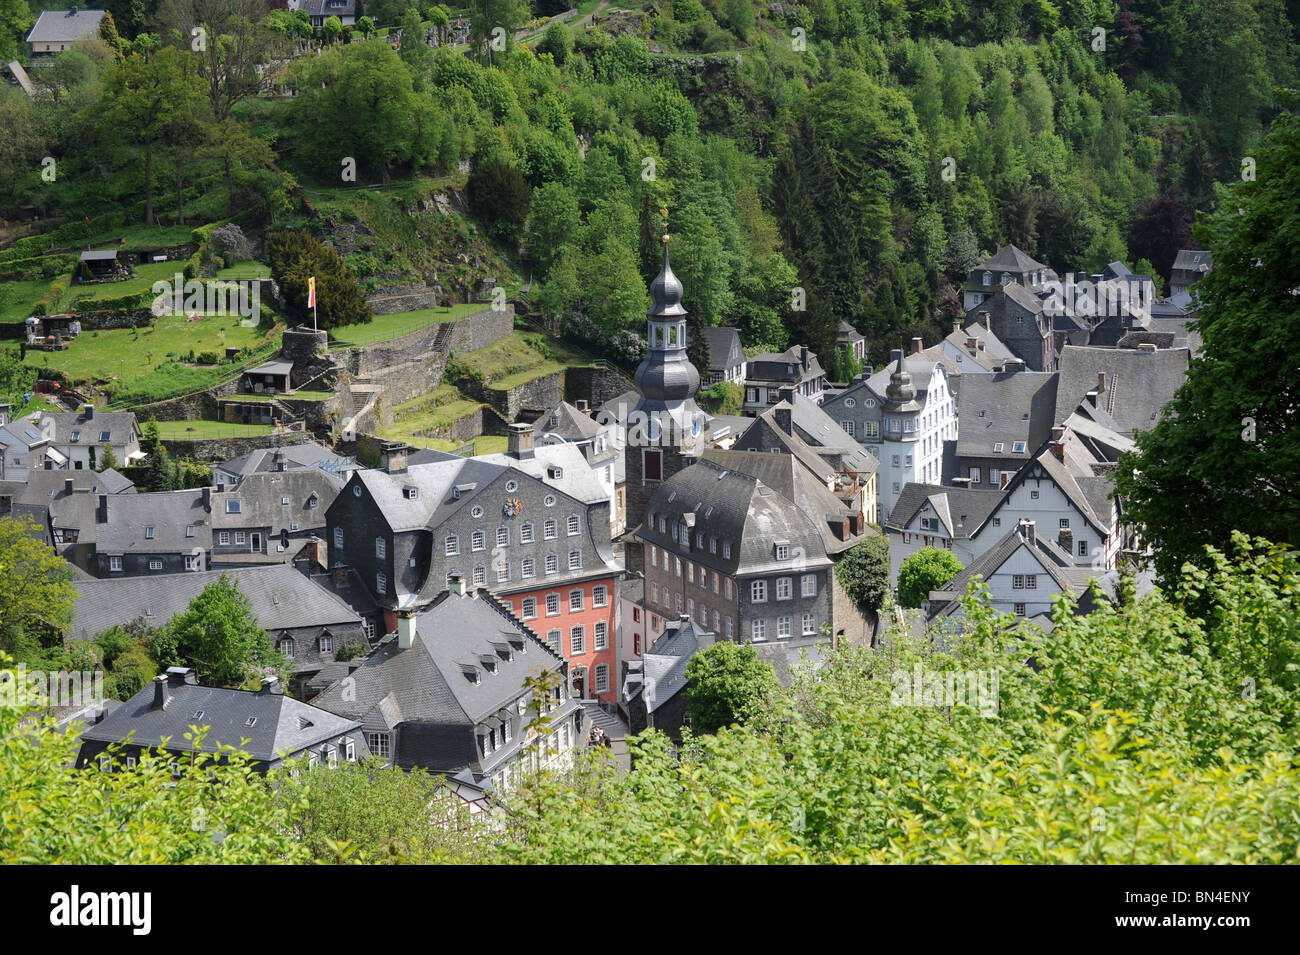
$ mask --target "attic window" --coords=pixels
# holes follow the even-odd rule
[[[241,502],[237,499],[229,499],[226,503],[226,512],[228,513],[237,514],[241,512]]]
[[[304,730],[314,725],[312,721],[304,717],[299,716],[298,721],[299,729]]]
[[[202,719],[204,716],[204,710],[198,710],[192,714],[191,719],[198,720]]]
[[[1018,441],[1013,443],[1013,453],[1024,453],[1026,449],[1026,442]]]
[[[281,504],[287,506],[290,502],[290,497],[286,495],[281,498]]]
[[[145,537],[148,541],[154,539],[154,534],[155,528],[152,526],[146,526],[145,531]]]
[[[462,672],[467,681],[474,685],[478,685],[481,680],[478,670],[474,667],[464,666],[466,667],[462,667]]]
[[[404,497],[409,500],[416,500],[418,497],[418,488],[414,486],[405,486],[403,490]],[[454,496],[458,498],[460,494],[460,488],[455,488]]]
[[[358,497],[358,498],[362,496],[362,491],[360,485],[353,485],[353,490],[354,496]]]
[[[1004,443],[999,442],[994,444],[993,449],[994,453],[1003,453],[1004,449]]]
[[[514,480],[511,480],[506,483],[505,487],[507,492],[513,492],[517,491],[518,487],[518,482]]]
[[[553,479],[563,479],[563,469],[559,467],[552,467],[548,469],[548,476]]]
[[[109,441],[111,437],[111,431],[101,431],[100,437],[100,441],[105,442]]]
[[[250,716],[246,721],[245,726],[251,727],[255,726],[258,718],[255,716]]]

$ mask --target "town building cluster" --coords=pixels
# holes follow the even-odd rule
[[[210,487],[140,493],[126,473],[145,459],[135,415],[93,409],[13,419],[0,408],[0,514],[31,518],[34,532],[69,561],[79,595],[69,639],[88,640],[114,624],[165,624],[212,581],[227,573],[292,669],[292,680],[250,691],[197,686],[193,672],[173,667],[126,702],[88,717],[81,759],[103,761],[109,744],[155,745],[196,720],[212,725],[212,744],[248,737],[262,768],[296,755],[331,766],[371,757],[444,775],[472,803],[591,742],[656,727],[676,736],[686,722],[686,665],[693,655],[719,641],[750,642],[784,680],[843,644],[873,645],[894,618],[863,611],[848,595],[836,567],[857,548],[882,535],[888,542],[892,585],[905,558],[926,547],[949,550],[965,569],[922,603],[923,623],[959,629],[965,587],[978,576],[999,611],[1050,628],[1052,598],[1068,592],[1084,610],[1114,596],[1121,563],[1144,552],[1112,483],[1120,456],[1157,422],[1185,376],[1193,350],[1194,281],[1210,267],[1207,252],[1180,253],[1173,297],[1155,302],[1150,279],[1113,262],[1100,274],[1065,278],[1009,245],[976,267],[961,290],[964,313],[947,337],[928,348],[916,338],[848,382],[832,382],[807,346],[747,357],[736,329],[707,328],[709,367],[696,369],[688,357],[687,315],[665,243],[662,269],[652,282],[645,355],[629,392],[596,406],[588,399],[539,410],[509,428],[507,451],[473,458],[385,443],[379,467],[313,444],[256,449],[213,467]],[[743,417],[710,416],[695,402],[702,381],[742,387]],[[836,346],[860,365],[866,357],[865,337],[841,322]],[[532,720],[547,717],[541,740]]]

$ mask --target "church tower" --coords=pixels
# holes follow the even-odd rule
[[[700,375],[686,355],[686,311],[682,305],[683,286],[670,267],[667,234],[663,234],[663,267],[650,286],[653,303],[647,314],[648,353],[634,375],[640,400],[628,416],[625,461],[627,500],[627,527],[632,530],[644,521],[648,502],[658,485],[698,459],[707,445],[708,419],[693,400],[700,386]]]

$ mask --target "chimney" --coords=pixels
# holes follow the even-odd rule
[[[1064,528],[1059,531],[1058,541],[1059,546],[1068,554],[1074,554],[1074,544],[1073,531],[1068,528]]]
[[[405,612],[398,615],[398,650],[407,650],[411,648],[417,633],[416,620],[413,613]]]
[[[1157,351],[1157,347],[1154,343],[1144,342],[1137,345],[1137,351],[1147,353],[1153,353]]]
[[[1021,519],[1019,523],[1019,530],[1026,541],[1031,544],[1036,543],[1036,522],[1031,520]]]
[[[589,402],[584,399],[576,400],[575,406],[579,412],[586,414],[590,414]]]
[[[157,710],[165,710],[170,702],[171,696],[168,687],[168,676],[165,674],[160,674],[154,678],[154,693],[152,709]]]
[[[1065,429],[1064,425],[1056,425],[1052,427],[1052,442],[1058,442],[1062,440],[1064,435]]]
[[[902,349],[892,349],[890,353],[890,366],[896,366],[897,362],[902,358],[903,354]]]
[[[286,470],[286,464],[284,456],[281,449],[277,448],[273,457],[273,469],[277,472],[282,472]]]
[[[467,592],[467,586],[464,576],[459,574],[453,574],[450,579],[451,586],[450,589],[451,593],[461,596],[465,596]]]
[[[990,328],[990,310],[980,310],[977,314],[977,319],[984,327],[986,329]]]
[[[512,457],[521,460],[533,459],[534,455],[534,433],[531,425],[523,422],[517,422],[509,425],[507,454]]]
[[[205,511],[211,512],[211,500],[212,488],[209,486],[202,488],[201,495],[202,505]]]
[[[800,361],[803,368],[806,369],[809,363],[809,354],[807,346],[800,346]]]
[[[921,337],[913,337],[911,341],[911,354],[918,354],[922,351],[923,345],[923,341]]]
[[[1053,428],[1053,438],[1050,445],[1050,449],[1052,453],[1058,460],[1063,461],[1065,444],[1063,427],[1057,426]]]
[[[1025,370],[1025,362],[1019,358],[1005,359],[1002,369],[1004,373],[1009,373],[1013,374]]]
[[[65,478],[64,483],[64,494],[68,496],[72,495],[74,492],[74,480],[71,478]]]
[[[404,473],[407,468],[407,446],[398,444],[387,449],[384,460],[384,470],[390,474]]]
[[[955,477],[951,479],[951,484],[956,487],[969,488],[971,479],[968,477]]]
[[[981,345],[980,339],[971,336],[966,338],[966,347],[973,350],[978,350]]]
[[[82,409],[82,418],[88,420],[93,419],[94,415],[94,406],[91,404],[85,404]]]
[[[103,524],[108,522],[108,496],[101,493],[98,497],[98,501],[96,513],[96,523]]]
[[[957,334],[961,332],[961,318],[953,318],[953,333]]]
[[[274,676],[264,676],[261,681],[261,685],[257,695],[283,695],[283,688],[280,684],[278,678]]]
[[[1105,392],[1107,388],[1107,376],[1105,372],[1098,372],[1098,382],[1096,391],[1099,393]]]
[[[333,586],[337,589],[343,589],[347,587],[348,583],[348,571],[347,567],[337,566],[331,570],[332,582]]]

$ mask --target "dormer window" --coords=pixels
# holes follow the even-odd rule
[[[1005,285],[1010,283],[1011,279],[1010,273],[1006,272],[1002,272],[1000,278],[1001,285]]]
[[[241,502],[237,499],[228,499],[226,503],[226,512],[229,514],[237,514],[241,513]]]
[[[556,466],[548,468],[548,474],[549,478],[556,480],[563,478],[563,468]]]
[[[481,677],[477,668],[470,666],[464,666],[462,669],[462,674],[468,682],[474,685],[478,685],[481,681]]]
[[[991,285],[992,281],[992,275],[991,271],[985,271],[983,274],[983,280],[982,284],[986,286]]]

